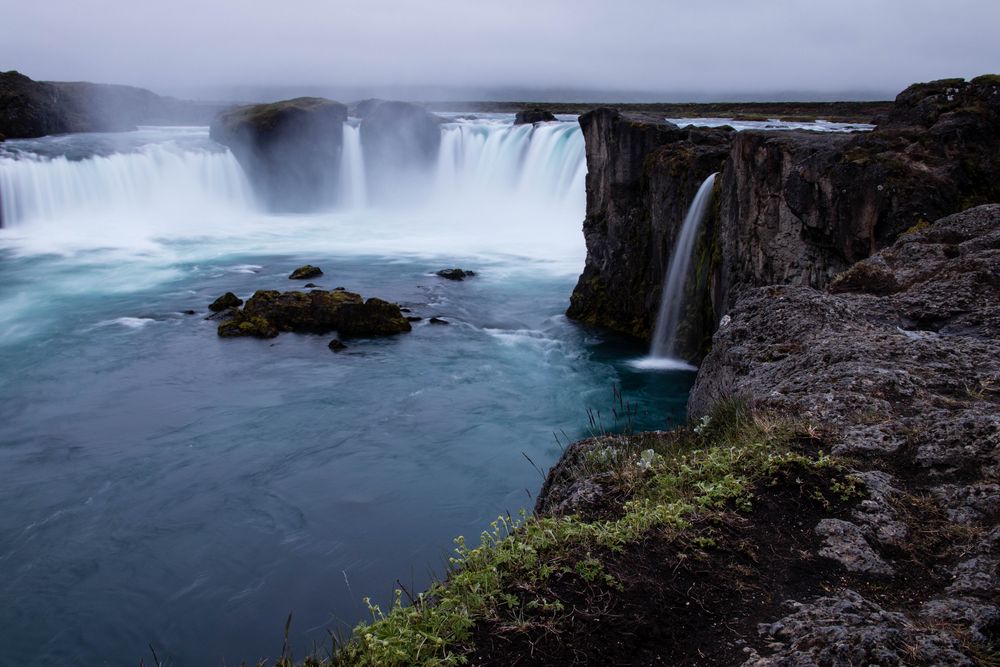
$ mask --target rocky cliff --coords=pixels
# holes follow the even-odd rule
[[[780,415],[805,422],[812,444],[844,462],[859,487],[839,499],[860,494],[846,503],[828,497],[817,514],[801,506],[796,517],[758,517],[754,505],[785,512],[771,490],[761,489],[731,533],[693,522],[702,537],[687,538],[715,553],[721,533],[729,543],[746,545],[707,559],[695,552],[675,567],[666,562],[661,576],[678,582],[674,612],[647,611],[666,624],[716,623],[715,646],[692,646],[678,636],[676,645],[651,649],[637,637],[635,654],[669,656],[669,664],[742,664],[748,667],[807,665],[991,665],[1000,635],[1000,373],[1000,204],[977,207],[901,237],[895,244],[837,276],[827,290],[785,285],[747,289],[724,320],[698,376],[688,409],[696,430],[710,430],[719,405],[736,399],[759,414],[771,415],[768,430],[780,429]],[[603,515],[631,496],[614,464],[597,464],[594,459],[624,445],[612,437],[574,444],[550,473],[536,509],[541,515]],[[734,569],[745,579],[727,592],[734,600],[711,599],[717,607],[704,609],[707,582],[689,577],[711,565],[722,583]],[[612,570],[633,557],[627,549],[605,566]],[[783,525],[784,535],[759,532],[771,520]],[[632,445],[634,452],[655,442],[657,435],[646,435]],[[729,435],[741,458],[753,451]],[[704,474],[690,459],[684,475]],[[797,473],[799,483],[807,484],[812,471]],[[732,607],[742,617],[718,619]],[[643,548],[658,549],[653,538]],[[635,625],[655,623],[643,617]]]
[[[337,102],[320,98],[305,97],[272,103],[243,106],[223,112],[211,123],[210,134],[213,139],[229,147],[247,174],[259,199],[272,210],[300,212],[330,206],[336,199],[343,142],[343,125],[347,118],[347,107]]]
[[[697,419],[722,398],[742,395],[760,408],[801,416],[817,425],[833,455],[850,458],[868,488],[867,497],[846,520],[820,521],[810,529],[822,539],[820,550],[803,558],[833,559],[841,565],[846,579],[790,602],[784,618],[761,619],[760,640],[767,645],[753,651],[746,665],[865,664],[974,664],[972,658],[940,653],[945,646],[996,645],[1000,631],[1000,485],[1000,248],[1000,205],[993,204],[948,217],[923,230],[903,235],[894,245],[837,276],[825,291],[795,285],[750,289],[738,300],[716,335],[713,349],[701,367],[688,410]],[[907,652],[877,645],[891,635],[900,637]]]
[[[0,134],[10,138],[29,138],[61,133],[103,131],[129,131],[140,125],[205,124],[223,107],[219,104],[190,102],[157,95],[147,90],[128,86],[74,82],[37,82],[15,71],[0,72]]]
[[[587,173],[587,210],[583,228],[588,251],[585,268],[572,295],[568,316],[593,325],[602,325],[646,340],[651,335],[670,252],[692,198],[707,176],[722,169],[734,132],[726,129],[682,129],[670,123],[645,116],[623,114],[604,107],[579,117],[586,144]],[[694,331],[683,342],[697,341],[711,334],[715,316],[701,298],[690,304],[691,316],[685,319]],[[711,247],[702,240],[696,251],[699,261],[695,263],[696,278],[689,282],[693,293],[704,295],[714,260]],[[709,223],[704,239],[711,238],[714,220]]]
[[[727,153],[718,161],[716,213],[699,253],[714,258],[708,279],[700,278],[696,295],[709,295],[711,308],[688,305],[693,317],[708,310],[716,322],[743,287],[781,283],[823,287],[837,272],[891,243],[905,230],[974,205],[1000,200],[1000,83],[998,76],[983,76],[971,81],[949,80],[915,85],[902,92],[874,131],[847,135],[795,132],[750,131],[732,134]],[[678,169],[693,153],[681,144],[673,151],[662,123],[597,111],[582,117],[588,160],[587,265],[573,296],[568,316],[647,339],[673,237],[693,194],[690,181],[703,177],[703,169]],[[685,335],[687,358],[698,358],[708,348],[703,326],[692,326]],[[706,271],[704,261],[694,263],[697,271]],[[693,139],[705,131],[688,130]],[[652,221],[668,221],[666,230]]]

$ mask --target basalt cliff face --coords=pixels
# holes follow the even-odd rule
[[[727,150],[721,158],[713,152],[714,165],[701,164],[702,150],[692,151],[674,138],[679,131],[662,123],[600,111],[581,116],[588,156],[588,208],[584,229],[588,250],[587,264],[572,298],[569,317],[648,339],[670,248],[698,181],[712,171],[722,171],[717,183],[715,208],[700,244],[691,289],[695,301],[687,304],[681,356],[697,360],[707,351],[711,328],[744,287],[779,283],[824,287],[836,273],[893,242],[905,230],[975,205],[1000,200],[1000,85],[999,77],[985,76],[970,81],[950,80],[915,85],[902,92],[874,131],[847,135],[798,131],[780,132],[752,131],[714,135]],[[686,133],[693,144],[709,131],[689,129]],[[711,299],[708,308],[698,300]]]
[[[653,328],[670,251],[678,235],[687,207],[705,178],[723,167],[734,134],[732,130],[682,129],[673,124],[644,116],[622,114],[607,107],[584,114],[580,119],[586,143],[587,174],[587,214],[583,229],[588,250],[585,269],[572,296],[568,316],[590,324],[603,326],[648,340]],[[690,291],[705,294],[714,260],[712,249],[702,241],[696,251],[699,259],[695,267],[696,277],[689,282]],[[696,332],[685,340],[696,340],[711,333],[714,315],[701,298],[690,309],[694,316],[685,319]]]

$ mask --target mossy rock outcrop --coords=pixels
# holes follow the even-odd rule
[[[243,301],[232,292],[228,292],[218,298],[209,305],[209,310],[215,313],[218,313],[233,308],[237,308],[243,304]]]
[[[347,106],[334,101],[313,97],[303,97],[278,102],[237,107],[219,115],[212,124],[210,131],[212,139],[229,147],[247,174],[259,198],[272,210],[301,212],[315,210],[332,204],[336,199],[343,134],[343,124],[347,118]]]
[[[276,290],[259,290],[249,299],[242,310],[235,311],[233,317],[219,326],[218,334],[223,337],[251,336],[265,338],[273,337],[282,332],[323,334],[336,331],[342,336],[385,336],[411,331],[411,326],[397,305],[377,298],[365,300],[358,294],[343,290],[323,291],[323,290],[280,292]]]
[[[307,264],[296,269],[289,275],[289,279],[298,280],[312,279],[323,275],[323,271],[318,267]]]

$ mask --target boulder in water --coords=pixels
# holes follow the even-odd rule
[[[513,125],[532,124],[539,122],[548,122],[558,120],[550,111],[536,107],[537,108],[525,109],[517,112]]]
[[[236,311],[232,318],[219,325],[217,334],[221,337],[240,337],[249,336],[261,338],[272,338],[278,335],[278,329],[267,319],[259,315],[250,315],[240,311]]]
[[[307,264],[297,268],[289,275],[289,279],[298,280],[302,280],[316,278],[323,275],[323,271],[318,267]],[[315,287],[315,285],[310,283],[305,287]]]
[[[343,138],[343,124],[347,117],[347,108],[343,104],[322,98],[303,97],[279,102],[238,107],[220,114],[211,125],[211,138],[229,147],[249,177],[256,192],[271,209],[282,211],[309,211],[329,205],[335,200]]]
[[[436,275],[443,278],[454,281],[461,281],[468,277],[473,277],[477,274],[474,271],[464,270],[460,268],[453,268],[436,271]]]
[[[328,345],[329,349],[334,352],[340,352],[348,348],[343,342],[338,339],[332,339]]]
[[[209,310],[216,313],[232,308],[237,308],[243,304],[243,301],[232,292],[228,292],[218,298],[209,305]]]
[[[435,325],[446,325],[450,324],[448,321],[437,317],[431,317],[428,323]]]
[[[274,290],[258,290],[246,303],[242,310],[234,310],[233,318],[219,326],[219,335],[224,337],[251,336],[270,338],[281,332],[313,333],[320,334],[336,331],[342,336],[385,336],[410,331],[411,327],[402,314],[398,305],[374,298],[364,301],[360,295],[346,290],[325,291],[321,290],[281,292]]]
[[[392,335],[411,331],[411,325],[402,314],[398,305],[376,298],[370,298],[363,304],[355,303],[347,304],[340,309],[340,319],[337,329],[341,336],[381,336]]]

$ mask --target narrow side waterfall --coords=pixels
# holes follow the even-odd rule
[[[650,356],[652,360],[651,366],[674,367],[682,367],[688,365],[676,358],[675,349],[677,332],[684,303],[685,290],[695,241],[710,202],[715,180],[717,173],[712,173],[700,186],[685,217],[671,256],[661,296],[661,301],[651,346]]]

